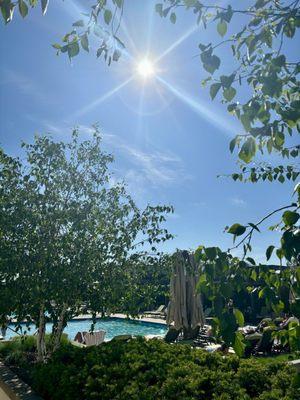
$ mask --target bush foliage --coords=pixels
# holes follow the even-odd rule
[[[262,363],[256,360],[241,360],[234,356],[223,357],[220,353],[210,353],[200,350],[196,350],[187,345],[170,345],[156,339],[147,341],[141,337],[127,342],[114,340],[97,347],[81,349],[65,343],[61,347],[46,364],[31,364],[29,376],[33,387],[45,400],[80,400],[89,399],[116,400],[120,399],[133,400],[167,400],[171,399],[190,400],[194,399],[219,400],[245,400],[252,399],[267,400],[280,399],[285,400],[300,399],[300,391],[297,387],[295,371],[285,363],[281,362]]]

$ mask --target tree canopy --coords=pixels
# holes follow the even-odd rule
[[[69,143],[54,141],[51,137],[45,136],[36,137],[33,144],[23,144],[26,155],[26,163],[11,157],[1,151],[0,178],[0,199],[1,209],[0,238],[1,244],[0,269],[1,297],[9,298],[1,307],[1,318],[4,322],[7,316],[12,315],[19,321],[25,320],[29,323],[33,321],[42,331],[49,315],[54,322],[54,332],[60,325],[59,335],[69,319],[80,312],[83,304],[94,313],[115,310],[122,305],[124,296],[129,297],[128,286],[136,283],[141,275],[141,268],[132,271],[134,264],[145,264],[145,249],[152,254],[153,260],[161,255],[157,249],[157,244],[173,237],[162,226],[166,214],[172,212],[172,206],[147,206],[144,210],[140,210],[128,194],[124,183],[112,183],[109,166],[113,159],[112,155],[102,150],[101,136],[96,126],[93,139],[81,141],[76,128]],[[131,307],[129,311],[136,312],[137,308]]]

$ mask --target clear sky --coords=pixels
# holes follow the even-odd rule
[[[32,10],[24,21],[16,14],[12,23],[7,26],[0,24],[0,143],[9,154],[20,155],[20,141],[32,141],[34,134],[51,132],[56,139],[68,140],[72,126],[80,126],[84,137],[89,137],[91,124],[98,122],[104,135],[104,145],[107,150],[113,152],[116,158],[113,168],[117,177],[127,180],[129,191],[140,206],[159,203],[172,204],[175,208],[175,212],[168,222],[168,229],[177,236],[165,248],[170,251],[176,248],[194,248],[200,244],[211,246],[216,245],[226,249],[232,245],[232,236],[222,232],[224,227],[235,222],[256,222],[273,209],[290,203],[293,184],[268,183],[248,184],[237,183],[227,178],[217,178],[218,174],[236,172],[236,156],[231,155],[228,149],[229,139],[242,130],[237,121],[226,112],[226,107],[217,100],[211,103],[207,89],[201,88],[201,80],[207,76],[197,57],[199,41],[205,43],[219,39],[214,31],[196,27],[192,12],[180,12],[175,25],[155,14],[153,0],[127,0],[122,28],[120,34],[127,47],[129,56],[123,58],[109,67],[94,55],[83,52],[70,63],[66,55],[56,56],[51,44],[59,41],[74,21],[80,19],[87,1],[50,1],[47,13],[43,18],[39,9]],[[159,59],[156,64],[157,74],[163,81],[155,78],[143,82],[135,73],[136,63],[148,53],[150,59]],[[272,243],[276,245],[278,233],[255,234],[253,255],[263,262],[265,247]],[[219,52],[226,72],[232,62],[228,50]],[[233,23],[232,31],[238,27]],[[129,83],[122,84],[132,77]]]

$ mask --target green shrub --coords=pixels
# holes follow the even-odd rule
[[[10,355],[15,352],[31,352],[35,351],[36,347],[36,337],[32,336],[18,336],[13,338],[13,339],[9,341],[4,343],[0,343],[0,356],[4,357],[8,355],[9,354]]]
[[[300,399],[299,389],[294,385],[296,372],[283,362],[261,363],[253,359],[241,360],[234,356],[223,357],[220,353],[211,353],[193,349],[187,345],[178,346],[168,344],[156,339],[147,341],[142,338],[127,341],[115,341],[104,343],[98,347],[80,348],[64,343],[46,364],[31,364],[30,380],[35,390],[46,400],[124,400],[192,400],[196,399],[215,400],[273,400],[277,399],[292,400]]]

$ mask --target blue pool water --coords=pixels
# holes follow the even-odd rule
[[[128,320],[119,318],[111,318],[107,319],[98,319],[95,325],[95,330],[102,329],[106,331],[105,340],[109,340],[116,336],[125,334],[145,336],[148,335],[164,335],[167,331],[167,326],[163,324]],[[91,326],[91,320],[87,319],[82,320],[76,320],[70,321],[64,331],[68,336],[69,339],[73,340],[78,331],[88,331]],[[6,331],[6,339],[17,335],[9,329]],[[23,330],[27,330],[27,334],[32,334],[36,331],[34,326],[32,326],[29,332],[24,324]],[[51,331],[51,323],[46,324],[46,330],[49,334]],[[13,324],[9,326],[13,329]]]

